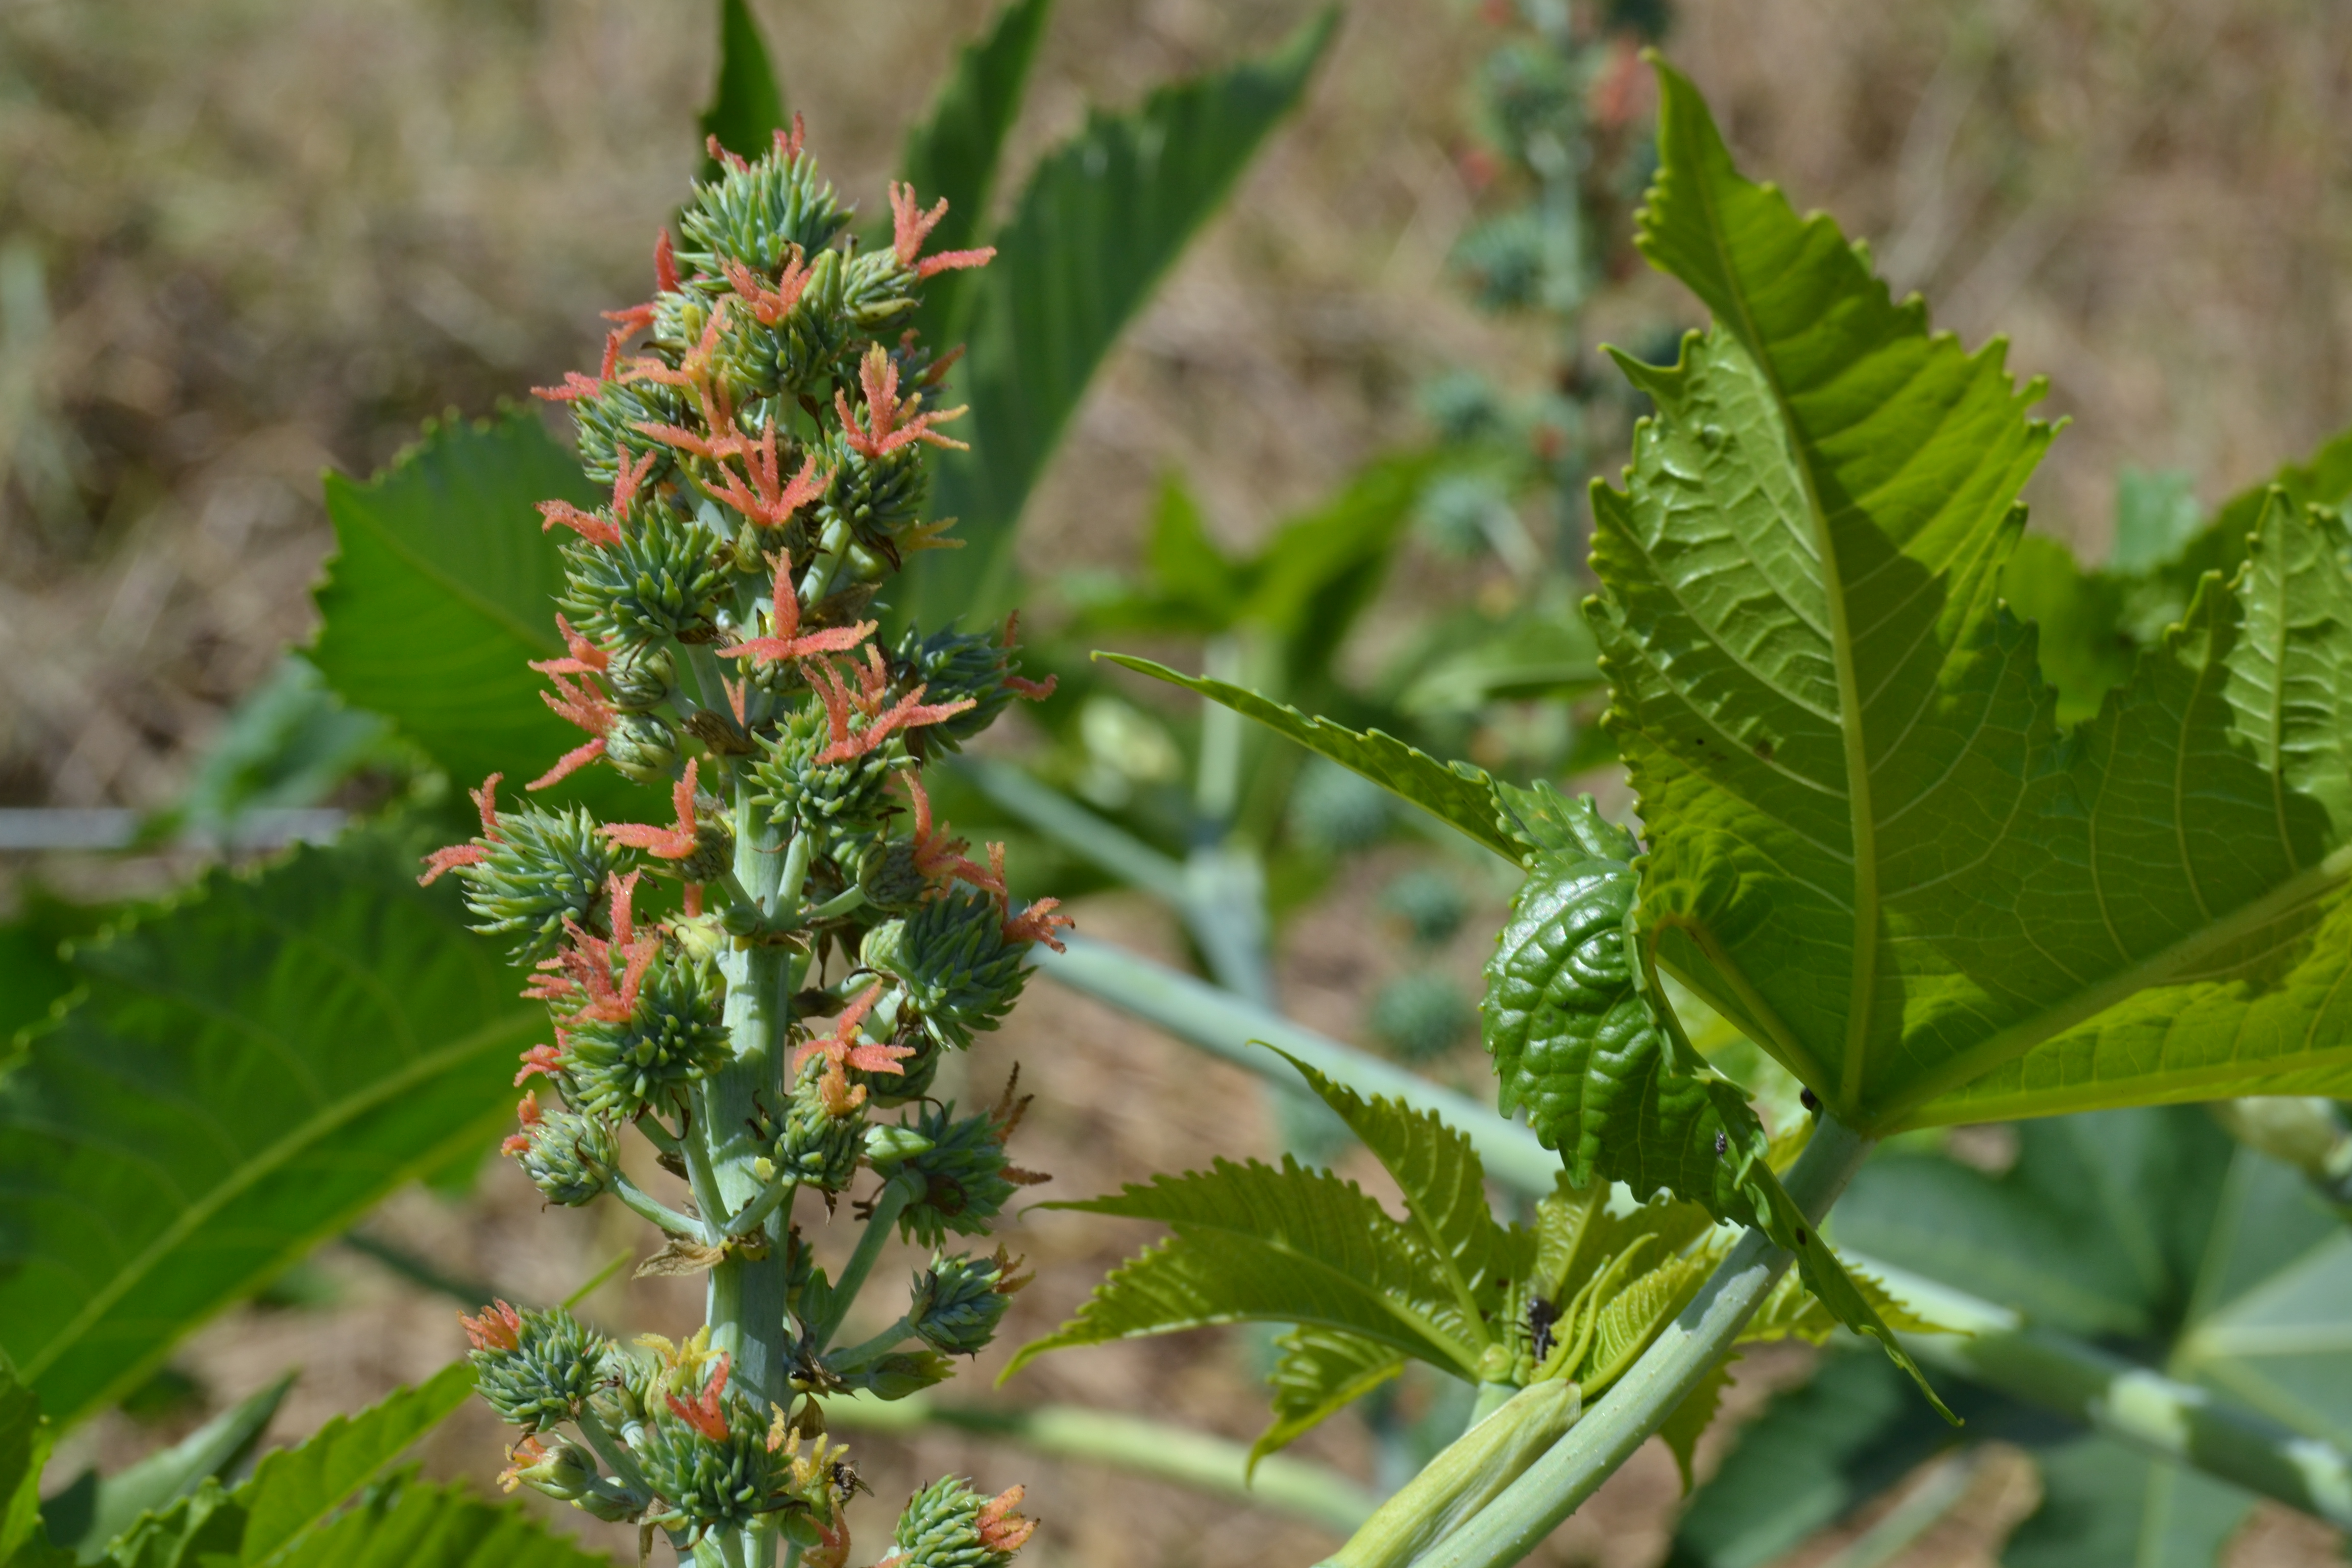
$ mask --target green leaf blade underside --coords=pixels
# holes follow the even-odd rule
[[[2352,1082],[2352,1032],[2332,1015],[2347,932],[2331,932],[2347,799],[2335,673],[2352,649],[2337,523],[2273,504],[2237,588],[2208,584],[2188,632],[2168,639],[2085,730],[2065,733],[2036,668],[2034,636],[2000,608],[1998,586],[2022,525],[2014,497],[2049,439],[1991,347],[1973,355],[1928,332],[1923,306],[1895,303],[1825,217],[1801,221],[1777,191],[1739,177],[1693,88],[1663,69],[1662,173],[1642,217],[1642,247],[1707,301],[1718,321],[1668,369],[1620,361],[1659,410],[1639,431],[1626,491],[1595,487],[1596,628],[1615,692],[1609,722],[1632,771],[1648,834],[1640,920],[1665,965],[1806,1081],[1842,1120],[1862,1131]]]
[[[1051,1206],[1165,1222],[1176,1234],[1112,1273],[1062,1330],[1021,1350],[1005,1375],[1048,1350],[1246,1320],[1293,1323],[1356,1334],[1466,1377],[1474,1375],[1487,1328],[1463,1306],[1439,1265],[1415,1237],[1353,1184],[1286,1160],[1281,1168],[1219,1160],[1211,1171],[1130,1184],[1120,1194]]]
[[[1248,1463],[1253,1471],[1259,1459],[1282,1448],[1348,1405],[1402,1373],[1407,1357],[1391,1347],[1353,1333],[1303,1326],[1281,1336],[1275,1342],[1282,1353],[1268,1377],[1275,1420],[1252,1446]]]
[[[1327,11],[1269,54],[1217,73],[1160,88],[1130,114],[1095,114],[1076,136],[1049,155],[1030,180],[1008,222],[992,237],[999,254],[971,286],[965,318],[970,351],[954,384],[973,412],[954,429],[971,450],[941,456],[930,506],[933,517],[956,517],[964,550],[916,562],[900,595],[914,624],[940,626],[976,608],[983,618],[1010,588],[1012,539],[1024,504],[1099,363],[1300,95],[1337,25],[1338,12]]]
[[[272,1563],[356,1490],[372,1481],[421,1437],[464,1403],[476,1383],[472,1365],[460,1360],[417,1386],[399,1389],[374,1405],[350,1416],[336,1415],[303,1444],[264,1456],[249,1482],[236,1490],[248,1515],[242,1544],[242,1562],[256,1565]]]
[[[1366,1100],[1286,1054],[1281,1053],[1395,1179],[1424,1246],[1467,1303],[1482,1312],[1491,1311],[1507,1280],[1524,1277],[1531,1237],[1512,1231],[1496,1221],[1487,1200],[1484,1167],[1468,1138],[1431,1111],[1416,1111],[1388,1097]]]
[[[705,140],[715,136],[722,149],[747,159],[755,159],[768,152],[773,132],[789,124],[782,93],[759,26],[747,0],[719,0],[719,57],[712,100],[700,116],[698,128]],[[717,162],[705,156],[701,176],[708,182],[720,173]]]
[[[1004,8],[984,37],[964,46],[924,121],[909,128],[900,160],[901,177],[912,185],[926,209],[941,197],[949,202],[948,211],[928,238],[926,248],[934,254],[980,246],[1007,136],[1022,108],[1029,71],[1051,7],[1051,0],[1015,0]],[[969,270],[939,273],[929,284],[913,323],[920,337],[937,351],[948,347],[961,329],[965,305],[979,276]]]
[[[574,460],[528,410],[514,410],[483,422],[442,421],[388,468],[365,483],[331,473],[325,493],[339,547],[315,595],[323,623],[310,658],[338,693],[354,707],[383,714],[468,788],[496,771],[514,791],[583,742],[582,732],[544,707],[545,683],[528,661],[562,657],[552,597],[563,582],[562,558],[533,508],[540,500],[561,499],[586,508],[601,500]],[[642,795],[609,769],[593,767],[550,792],[555,798],[584,800],[604,816],[626,817]]]
[[[1104,652],[1096,657],[1199,694],[1254,720],[1378,784],[1515,863],[1524,858],[1527,849],[1502,828],[1504,806],[1490,778],[1469,763],[1444,763],[1380,731],[1358,732],[1323,718],[1311,717],[1244,689],[1207,677],[1187,676],[1145,658]]]
[[[517,978],[466,930],[455,888],[418,889],[414,837],[386,830],[351,835],[331,849],[302,849],[255,879],[215,873],[188,900],[75,956],[89,994],[53,1026],[36,1035],[0,1084],[0,1346],[61,1422],[74,1421],[142,1377],[184,1334],[354,1220],[404,1180],[489,1137],[511,1096],[512,1058],[544,1025],[515,994]]]
[[[392,1500],[354,1510],[303,1539],[295,1551],[280,1560],[286,1568],[615,1568],[610,1556],[587,1552],[522,1511],[520,1504],[494,1504],[477,1496],[462,1484],[433,1486],[404,1484]]]

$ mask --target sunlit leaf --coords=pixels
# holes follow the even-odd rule
[[[348,836],[331,849],[304,848],[255,878],[215,872],[182,902],[74,955],[89,993],[0,1077],[0,1347],[60,1420],[70,1422],[137,1383],[183,1335],[351,1223],[404,1181],[489,1139],[512,1098],[513,1057],[544,1029],[544,1016],[516,998],[517,978],[465,925],[455,888],[416,886],[417,839],[389,830]]]
[[[719,64],[711,101],[700,116],[699,130],[705,138],[715,137],[722,149],[752,160],[768,152],[772,133],[789,124],[782,92],[755,17],[747,0],[719,0]],[[717,161],[706,157],[701,176],[708,181],[719,173]]]
[[[2189,616],[2079,735],[2067,735],[2036,669],[2033,635],[2000,608],[1998,586],[2022,525],[2015,496],[2049,438],[1992,349],[1972,355],[1927,330],[1924,306],[1896,303],[1827,218],[1800,219],[1779,191],[1739,177],[1694,89],[1663,70],[1662,170],[1641,221],[1643,251],[1697,291],[1718,321],[1666,369],[1621,361],[1659,411],[1639,432],[1628,491],[1596,489],[1595,565],[1606,589],[1594,618],[1615,692],[1610,722],[1631,768],[1649,842],[1639,916],[1664,963],[1862,1130],[2352,1083],[2352,1029],[2334,1016],[2352,948],[2340,899],[2352,799],[2342,669],[2352,658],[2352,592],[2336,521],[2274,500],[2236,586],[2208,582]]]
[[[1170,268],[1299,97],[1336,25],[1337,13],[1325,13],[1268,55],[1217,73],[1160,88],[1133,112],[1094,115],[1076,136],[1048,154],[1030,179],[1006,224],[991,237],[999,254],[971,286],[962,328],[971,350],[954,383],[973,413],[954,427],[971,451],[942,456],[934,487],[932,514],[957,518],[963,551],[919,558],[899,597],[915,624],[935,626],[1003,597],[1011,581],[1010,541],[1027,499],[1098,365]]]
[[[562,558],[533,508],[549,498],[590,507],[600,500],[573,459],[528,411],[515,411],[489,422],[441,422],[385,470],[364,483],[330,474],[326,500],[339,548],[316,595],[322,624],[310,659],[352,707],[383,714],[464,785],[501,772],[510,790],[539,775],[583,740],[582,732],[543,706],[544,681],[527,662],[562,657],[552,597],[562,582]],[[643,794],[606,768],[579,772],[550,795],[586,800],[604,816],[628,818]]]
[[[1502,807],[1487,775],[1466,763],[1444,763],[1380,731],[1358,732],[1328,720],[1307,715],[1240,687],[1206,677],[1186,676],[1151,661],[1118,653],[1097,657],[1202,695],[1255,720],[1380,784],[1501,855],[1517,862],[1526,852],[1501,826]]]

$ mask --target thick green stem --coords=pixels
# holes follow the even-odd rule
[[[1648,1439],[1730,1350],[1739,1331],[1795,1259],[1752,1228],[1744,1235],[1691,1305],[1665,1329],[1602,1400],[1488,1506],[1415,1561],[1414,1568],[1507,1568],[1521,1560]],[[1868,1141],[1824,1115],[1784,1185],[1803,1213],[1817,1225],[1868,1152]]]
[[[823,1321],[809,1326],[813,1351],[821,1352],[837,1331],[894,1228],[898,1215],[916,1194],[905,1178],[887,1182],[875,1198],[873,1209],[852,1255],[833,1284],[830,1308]]]
[[[1260,1458],[1252,1471],[1247,1445],[1136,1416],[1066,1405],[1012,1408],[935,1403],[923,1394],[889,1402],[861,1394],[828,1402],[825,1415],[835,1429],[908,1436],[933,1426],[975,1433],[1054,1456],[1171,1481],[1301,1519],[1339,1533],[1353,1532],[1374,1512],[1375,1500],[1349,1478],[1320,1465],[1279,1453]]]
[[[721,968],[728,988],[725,1016],[732,1048],[728,1065],[700,1087],[701,1115],[688,1142],[688,1164],[699,1187],[704,1166],[719,1207],[705,1214],[714,1237],[731,1237],[729,1252],[709,1275],[706,1311],[713,1344],[731,1353],[735,1385],[777,1405],[792,1397],[786,1341],[789,1205],[777,1197],[763,1161],[770,1152],[757,1130],[781,1115],[788,1094],[784,1079],[793,975],[793,949],[769,943],[737,944],[722,954]],[[806,855],[786,856],[777,831],[761,822],[744,784],[736,789],[734,882],[772,911],[777,902],[798,902],[798,879],[785,890],[790,860],[805,868]],[[746,1537],[725,1553],[747,1568],[764,1568],[774,1560],[772,1537]]]
[[[626,1175],[615,1172],[610,1188],[616,1198],[634,1212],[667,1234],[690,1237],[706,1235],[705,1227],[701,1223],[666,1205],[642,1191]]]

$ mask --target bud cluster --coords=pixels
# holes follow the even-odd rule
[[[542,504],[542,531],[562,531],[561,657],[539,661],[546,703],[585,738],[503,805],[496,774],[475,791],[480,833],[428,857],[424,880],[455,875],[479,931],[505,942],[551,1013],[551,1039],[523,1055],[519,1129],[504,1148],[551,1203],[575,1206],[611,1194],[667,1233],[657,1266],[737,1278],[714,1301],[782,1300],[781,1314],[720,1316],[682,1347],[649,1338],[624,1351],[568,1315],[495,1305],[466,1321],[484,1400],[523,1432],[506,1481],[667,1531],[683,1556],[714,1540],[727,1561],[768,1563],[788,1540],[804,1563],[844,1565],[853,1468],[822,1439],[821,1396],[855,1388],[894,1398],[940,1380],[990,1340],[1019,1280],[1009,1259],[934,1252],[893,1331],[846,1350],[830,1342],[887,1234],[926,1244],[983,1233],[1025,1175],[1004,1157],[1019,1105],[962,1119],[926,1100],[944,1055],[998,1025],[1020,992],[1034,945],[1059,946],[1054,900],[1013,903],[999,845],[977,860],[934,815],[920,773],[927,760],[960,749],[1014,701],[1052,693],[1019,673],[1014,630],[881,629],[887,584],[912,554],[953,544],[926,514],[930,453],[958,444],[941,389],[949,365],[909,330],[927,279],[988,261],[991,252],[921,253],[942,212],[894,185],[890,242],[864,249],[795,126],[756,162],[729,155],[655,250],[655,297],[615,313],[599,371],[540,392],[572,412],[582,462],[605,502]],[[1034,1527],[945,1481],[910,1504],[898,1557],[911,1563],[1003,1563]],[[858,1208],[867,1234],[836,1279],[815,1267],[792,1220],[803,1187],[834,1204],[866,1171],[882,1184]],[[667,797],[668,821],[613,822],[527,798],[595,765]],[[622,1133],[634,1127],[692,1194],[680,1210],[642,1190],[623,1167]]]

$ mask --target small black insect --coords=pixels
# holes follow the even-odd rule
[[[1818,1096],[1809,1086],[1801,1089],[1801,1102],[1808,1112],[1817,1112],[1821,1108],[1821,1101]]]
[[[1719,1159],[1727,1152],[1728,1143],[1727,1134],[1724,1131],[1718,1130],[1715,1136],[1714,1142],[1715,1152]]]
[[[1554,1344],[1552,1331],[1558,1316],[1557,1308],[1550,1302],[1539,1297],[1529,1300],[1527,1311],[1533,1356],[1538,1363],[1547,1359]]]

